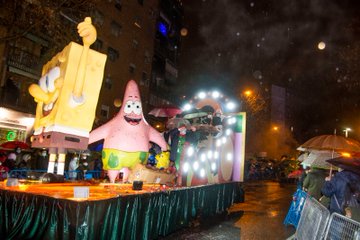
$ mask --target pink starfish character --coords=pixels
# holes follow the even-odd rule
[[[134,80],[130,80],[127,84],[123,100],[123,103],[119,112],[114,118],[105,124],[94,130],[90,133],[89,144],[99,140],[104,139],[104,146],[102,154],[102,158],[104,169],[108,171],[108,176],[113,184],[117,175],[122,168],[134,168],[137,164],[141,163],[145,164],[150,146],[150,141],[159,145],[163,151],[167,150],[167,146],[163,137],[160,133],[147,123],[143,115],[140,93],[137,85]]]

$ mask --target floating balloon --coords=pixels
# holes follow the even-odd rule
[[[114,100],[114,106],[118,108],[121,107],[122,103],[121,99],[117,98]]]
[[[325,43],[321,41],[321,42],[318,43],[318,49],[321,50],[325,49],[326,45]]]
[[[182,37],[187,36],[188,32],[189,31],[185,28],[182,28],[180,32],[181,36],[184,36]]]

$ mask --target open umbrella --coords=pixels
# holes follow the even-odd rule
[[[317,136],[310,139],[300,146],[300,148],[311,149],[329,150],[336,151],[345,151],[356,152],[360,152],[360,144],[359,142],[355,140],[350,138],[346,138],[342,136],[336,135],[319,135],[321,136]]]
[[[326,169],[331,169],[332,166],[326,161],[329,159],[342,156],[339,153],[330,151],[328,150],[312,150],[303,160],[301,164],[305,166],[309,166],[314,167]]]
[[[13,150],[18,147],[22,149],[23,150],[30,149],[30,147],[27,143],[20,141],[9,141],[2,143],[0,146],[1,148],[9,150]]]
[[[334,158],[326,161],[342,169],[348,170],[360,175],[360,158],[358,157],[337,157],[339,158]]]
[[[148,114],[157,117],[173,117],[182,112],[182,110],[176,106],[170,105],[166,105],[158,107],[157,107],[151,110]]]
[[[183,126],[186,126],[184,127],[189,128],[191,125],[189,121],[185,119],[181,118],[172,118],[168,120],[166,124],[167,129],[169,129],[169,130]]]

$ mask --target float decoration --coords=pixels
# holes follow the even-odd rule
[[[68,149],[81,150],[87,149],[89,134],[95,118],[95,112],[102,83],[103,75],[106,59],[106,55],[100,53],[90,49],[90,45],[94,43],[97,35],[95,27],[91,24],[91,18],[87,17],[83,22],[78,25],[78,32],[83,42],[83,46],[73,42],[68,45],[59,53],[43,66],[42,75],[38,84],[33,84],[29,87],[29,91],[37,103],[34,127],[34,133],[32,137],[32,147],[37,148],[48,148],[50,155],[47,173],[53,173],[56,159],[58,154],[57,174],[63,175],[64,171],[65,155]]]
[[[130,80],[127,85],[125,91],[122,105],[118,114],[111,120],[105,124],[94,130],[90,134],[89,144],[104,139],[104,144],[103,155],[102,157],[104,170],[107,170],[111,182],[114,183],[116,177],[121,169],[126,168],[134,169],[138,164],[146,164],[148,157],[148,152],[150,148],[150,142],[158,144],[163,152],[167,150],[167,145],[164,139],[160,133],[147,123],[143,115],[141,100],[138,86],[134,80]],[[128,176],[124,176],[125,181]]]
[[[201,92],[182,107],[187,114],[182,117],[191,120],[191,128],[196,129],[196,133],[201,136],[196,140],[192,140],[189,136],[192,132],[188,131],[179,138],[177,153],[176,164],[179,169],[178,185],[185,185],[189,186],[234,181],[242,181],[243,177],[243,169],[245,145],[245,127],[246,117],[245,113],[233,113],[237,105],[225,97],[218,92]],[[190,112],[195,108],[195,111]]]

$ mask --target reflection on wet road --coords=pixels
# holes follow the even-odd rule
[[[194,221],[192,226],[184,229],[165,237],[158,239],[163,239],[170,240],[174,239],[197,240],[262,240],[283,240],[290,236],[295,232],[295,227],[282,225],[291,202],[292,196],[296,189],[295,184],[284,184],[282,185],[277,182],[269,181],[255,181],[244,183],[245,197],[245,203],[236,204],[229,209],[229,214],[225,214],[211,218],[203,219],[199,221]]]
[[[285,239],[293,234],[295,230],[293,227],[287,227],[282,224],[284,220],[292,198],[292,194],[295,192],[296,186],[291,184],[286,184],[282,185],[277,182],[268,181],[264,182],[253,182],[244,184],[245,196],[245,202],[243,203],[234,205],[230,210],[230,212],[236,212],[243,211],[243,216],[235,222],[234,226],[240,228],[240,240],[265,239],[270,240]]]

